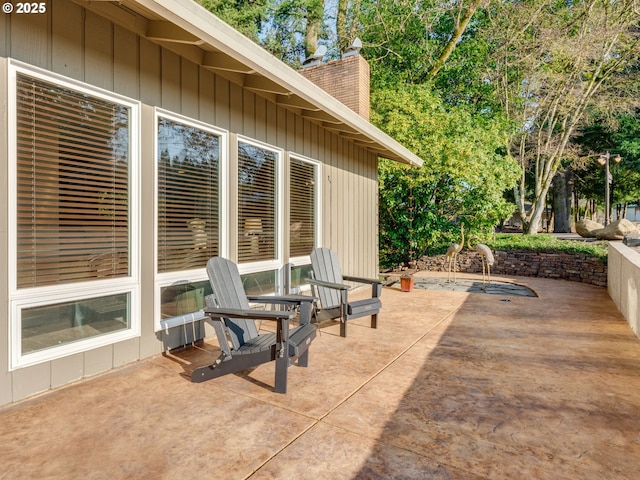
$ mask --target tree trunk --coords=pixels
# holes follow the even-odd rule
[[[472,0],[472,1],[468,8],[462,17],[458,22],[455,22],[455,28],[447,44],[443,50],[440,56],[428,72],[428,78],[433,79],[441,69],[451,55],[458,44],[467,27],[468,24],[475,12],[481,4],[483,0]]]
[[[567,233],[571,232],[570,220],[571,200],[569,195],[568,180],[569,174],[566,172],[557,172],[553,181],[553,200],[554,222],[553,231],[557,233]]]
[[[534,235],[538,234],[540,230],[540,226],[543,212],[544,212],[544,202],[545,196],[540,196],[536,201],[531,207],[530,216],[527,221],[523,221],[523,231],[525,234]]]
[[[574,224],[581,220],[580,213],[579,199],[577,190],[574,183],[574,185],[572,189],[572,194],[574,205],[574,213],[573,211]],[[584,217],[582,218],[586,218],[587,209],[587,205],[585,203],[585,208]]]
[[[324,0],[310,0],[307,5],[305,39],[305,47],[306,57],[308,57],[315,53],[318,47],[318,35],[320,31],[323,17],[324,7]]]
[[[340,53],[343,53],[348,46],[351,39],[348,38],[347,29],[347,18],[348,0],[338,0],[338,4],[336,20],[336,30],[338,49]]]

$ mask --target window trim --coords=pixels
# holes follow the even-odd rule
[[[35,66],[9,58],[7,73],[8,79],[8,234],[8,287],[9,298],[8,307],[9,343],[8,347],[9,371],[49,361],[141,336],[140,277],[140,186],[140,166],[141,102]],[[130,113],[129,211],[129,277],[24,288],[18,288],[17,283],[17,150],[17,74],[23,74],[110,102],[126,106]],[[45,305],[104,296],[105,292],[109,294],[130,294],[130,327],[123,331],[91,337],[23,355],[21,345],[22,310]]]
[[[239,143],[244,143],[273,152],[277,155],[275,166],[275,199],[276,203],[275,214],[275,226],[274,230],[277,236],[275,244],[276,250],[275,259],[250,262],[238,263],[238,268],[241,275],[251,273],[256,273],[269,270],[281,270],[284,264],[285,255],[284,248],[284,237],[287,233],[284,229],[285,200],[284,195],[284,161],[285,153],[284,149],[241,135],[237,135],[237,140],[235,145],[236,151],[236,158],[238,158]],[[239,227],[238,223],[239,217],[238,211],[236,209],[234,221],[235,243],[239,243]],[[236,204],[239,200],[239,160],[234,180],[236,189]]]
[[[290,173],[290,160],[292,159],[313,165],[316,183],[315,198],[315,210],[314,214],[316,219],[315,232],[315,248],[322,247],[322,190],[322,162],[293,152],[289,152],[288,157],[287,167]],[[301,266],[311,264],[310,254],[305,256],[289,257],[288,262],[296,266]],[[290,208],[291,203],[290,188],[287,200],[287,204]],[[288,228],[286,234],[291,235]],[[289,177],[289,182],[291,181]]]
[[[154,125],[153,150],[154,194],[153,208],[154,222],[154,266],[154,304],[153,308],[154,326],[154,331],[159,332],[177,323],[181,324],[185,321],[192,321],[193,313],[180,315],[163,320],[161,316],[161,294],[162,288],[174,285],[204,281],[209,281],[205,268],[166,272],[158,272],[158,243],[159,239],[158,222],[159,199],[158,156],[158,124],[159,118],[163,118],[206,131],[218,136],[219,140],[220,155],[218,176],[219,180],[219,229],[220,233],[219,244],[219,256],[228,257],[228,230],[229,226],[228,201],[229,192],[228,185],[229,133],[228,131],[189,117],[157,107],[155,107],[153,118]]]

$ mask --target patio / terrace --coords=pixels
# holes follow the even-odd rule
[[[557,280],[503,277],[494,279],[521,282],[536,291],[538,298],[423,290],[403,293],[397,288],[385,288],[378,330],[369,329],[367,318],[353,321],[348,338],[339,338],[337,325],[325,326],[311,347],[310,368],[291,368],[288,395],[272,393],[273,362],[250,371],[195,385],[179,374],[212,357],[207,351],[191,350],[175,358],[157,357],[63,388],[0,410],[0,479],[54,478],[129,479],[198,478],[202,479],[291,478],[461,478],[468,479],[561,478],[636,479],[640,455],[640,344],[604,288]]]

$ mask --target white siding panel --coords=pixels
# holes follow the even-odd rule
[[[141,259],[141,333],[139,349],[139,358],[145,358],[162,352],[162,346],[155,334],[154,322],[155,306],[154,298],[155,292],[154,276],[155,268],[155,254],[156,250],[154,233],[155,219],[153,214],[143,214],[141,218],[141,227],[140,231],[142,248],[140,253]],[[155,120],[154,109],[149,105],[144,105],[141,112],[142,121],[141,142],[143,146],[153,146],[155,141]],[[141,157],[141,179],[155,179],[155,170],[156,160],[153,148],[142,148]],[[151,181],[143,181],[141,185],[141,197],[148,207],[149,211],[153,212],[152,208],[155,189],[155,183]]]
[[[51,389],[51,366],[49,361],[44,363],[20,369],[13,372],[12,393],[13,401],[18,401],[28,397],[45,391]]]
[[[113,90],[113,72],[114,68],[113,61],[113,37],[114,25],[107,20],[91,12],[87,12],[85,22],[85,43],[84,56],[85,70],[84,81],[93,85],[109,90]]]
[[[64,2],[61,2],[51,5],[52,21],[52,70],[63,75],[79,80],[83,80],[83,11],[80,6],[72,3]]]
[[[230,110],[229,125],[229,130],[239,133],[243,133],[243,88],[234,83],[229,83],[229,90],[230,94],[229,99],[229,106]]]
[[[2,16],[6,17],[10,17],[10,44],[8,48],[9,56],[42,68],[50,68],[51,59],[49,55],[50,51],[49,45],[50,37],[49,33],[50,11],[46,14],[28,15],[7,15],[3,13]]]
[[[279,106],[277,112],[277,122],[276,120],[277,127],[277,131],[275,144],[281,146],[286,146],[287,136],[287,111]]]
[[[198,97],[199,89],[199,66],[187,60],[183,59],[181,63],[182,68],[181,71],[181,113],[192,118],[199,118],[199,101]]]
[[[199,86],[199,116],[202,121],[215,126],[215,77],[213,73],[200,67],[199,73],[200,77]]]
[[[139,359],[140,342],[139,338],[133,338],[128,340],[117,343],[113,345],[113,367],[116,368],[134,362]]]
[[[231,116],[230,103],[230,82],[220,76],[216,76],[215,92],[216,96],[215,101],[215,125],[228,130],[230,129],[230,120]]]
[[[10,26],[9,15],[2,15],[0,18],[0,57],[5,57],[9,55],[8,48],[7,37]]]
[[[161,48],[157,45],[145,39],[139,39],[139,45],[140,49],[139,60],[140,69],[139,74],[140,84],[139,89],[141,101],[149,105],[161,105],[162,101],[161,93],[162,89],[161,81],[162,77],[162,57]]]
[[[267,132],[268,128],[267,123],[267,101],[265,98],[255,95],[254,97],[255,105],[255,138],[260,141],[267,142]]]
[[[256,115],[255,94],[245,89],[243,93],[242,114],[243,135],[257,140],[256,131]]]
[[[161,68],[162,73],[161,82],[161,95],[162,99],[161,104],[162,108],[181,114],[181,100],[180,96],[181,88],[180,82],[181,78],[181,60],[179,56],[163,48],[161,57],[162,61]]]
[[[57,359],[51,362],[51,388],[55,388],[82,379],[84,375],[84,361],[83,354],[77,354]]]
[[[138,36],[133,33],[115,25],[114,30],[114,90],[118,93],[133,98],[139,98],[140,81],[139,80],[139,57]]]
[[[265,126],[266,130],[265,135],[265,142],[270,143],[276,145],[278,142],[278,109],[277,105],[272,102],[266,102],[265,105],[266,110],[265,113]]]
[[[113,366],[113,346],[106,346],[100,348],[94,349],[84,353],[84,372],[86,377],[92,376],[110,370]]]
[[[8,207],[8,166],[7,149],[8,141],[6,128],[1,128],[0,133],[0,271],[8,273],[8,217],[7,213]],[[0,313],[0,345],[5,346],[9,344],[8,333],[8,315],[6,314],[8,302],[8,276],[6,273],[0,276],[0,303],[3,309]],[[12,402],[12,376],[8,371],[8,357],[5,347],[0,350],[4,352],[0,357],[0,406]],[[7,73],[6,69],[7,63],[4,59],[0,57],[0,125],[7,125],[7,100],[6,96],[7,88]],[[0,26],[4,25],[0,17]]]

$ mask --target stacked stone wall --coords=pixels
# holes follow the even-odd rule
[[[607,264],[598,258],[580,254],[557,252],[494,251],[495,262],[491,269],[492,275],[523,276],[562,279],[607,287]],[[482,273],[482,265],[480,256],[475,252],[465,251],[458,254],[458,272],[475,273]],[[431,257],[422,257],[418,262],[417,266],[420,270],[435,271],[447,271],[447,263],[445,254]]]

